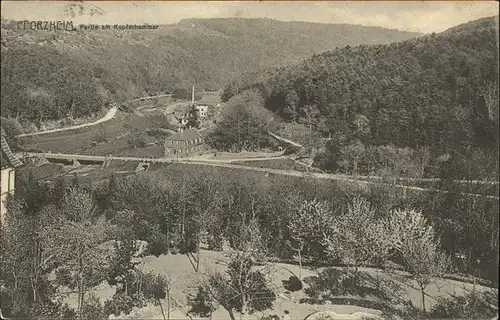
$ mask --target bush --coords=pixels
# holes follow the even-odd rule
[[[222,251],[223,247],[223,239],[221,236],[217,236],[215,235],[208,238],[208,249],[214,251]]]
[[[14,136],[23,133],[22,127],[20,123],[15,119],[13,118],[8,118],[0,117],[1,124],[7,135],[8,136]]]
[[[108,319],[108,317],[105,313],[103,306],[100,301],[99,298],[92,294],[90,294],[85,300],[83,305],[82,308],[82,318],[85,319],[90,319],[101,320]]]
[[[328,299],[335,296],[349,294],[353,294],[357,292],[357,288],[355,285],[354,275],[344,270],[340,270],[332,268],[328,268],[321,271],[317,277],[312,277],[305,280],[309,282],[310,286],[303,291],[310,297],[315,298],[321,298]]]
[[[167,132],[160,130],[162,129],[157,128],[153,128],[151,129],[147,129],[146,131],[148,135],[154,137],[163,139],[169,136],[170,134]]]
[[[455,319],[490,319],[498,314],[498,309],[494,308],[497,302],[491,301],[495,304],[492,304],[487,301],[488,297],[483,294],[473,292],[463,296],[457,296],[450,298],[439,298],[437,304],[435,305],[430,313],[431,318],[436,319],[448,318]]]
[[[179,246],[179,253],[183,254],[190,253],[194,253],[197,251],[198,247],[198,242],[199,240],[197,236],[193,235],[194,236],[189,238],[184,241],[181,241],[180,245]]]
[[[106,127],[105,129],[104,125],[100,125],[99,129],[94,138],[94,141],[98,142],[96,143],[107,142],[107,136]]]
[[[168,247],[168,242],[166,237],[163,233],[155,232],[157,233],[153,233],[147,241],[148,243],[147,247],[147,251],[148,253],[157,257],[162,254],[163,254],[167,253]]]
[[[290,276],[289,280],[285,283],[285,289],[289,291],[294,292],[302,290],[303,286],[302,282],[298,277],[294,276]]]
[[[6,135],[5,137],[11,149],[15,149],[22,148],[23,144],[23,140],[16,138],[16,136],[23,133],[22,127],[17,120],[16,120],[12,118],[6,118],[2,117],[0,118],[2,127],[4,130]]]
[[[135,149],[138,148],[142,148],[146,147],[146,142],[144,137],[140,136],[135,136],[128,140],[127,139],[127,143],[132,147]]]
[[[72,320],[77,319],[77,316],[75,310],[71,308],[65,303],[63,303],[61,298],[56,298],[58,299],[45,301],[41,304],[37,304],[33,309],[31,313],[32,315],[36,315],[39,319],[63,319]],[[87,311],[90,309],[87,307],[88,303],[88,299],[86,299],[85,310],[83,311]],[[9,316],[9,314],[2,313],[5,316]],[[4,300],[2,300],[2,305],[4,305]],[[4,308],[1,309],[4,311]]]

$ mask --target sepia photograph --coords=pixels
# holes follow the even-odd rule
[[[6,1],[1,0],[1,92],[0,319],[69,320],[147,319],[152,320],[498,320],[499,250],[499,1]]]

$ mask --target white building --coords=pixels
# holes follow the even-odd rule
[[[199,117],[202,118],[206,117],[208,113],[208,106],[206,105],[197,105],[196,104],[195,109]]]
[[[5,132],[3,128],[1,128],[1,141],[0,145],[1,149],[0,162],[1,169],[0,190],[0,221],[2,225],[5,223],[6,206],[5,202],[9,194],[13,195],[15,187],[15,169],[23,164],[13,155],[13,154],[5,139]]]

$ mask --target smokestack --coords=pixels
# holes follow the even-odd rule
[[[193,84],[192,91],[192,103],[194,106],[195,97],[194,99],[195,89]]]

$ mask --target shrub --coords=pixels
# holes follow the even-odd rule
[[[149,136],[160,138],[164,138],[170,135],[168,134],[170,133],[165,132],[158,128],[153,128],[151,129],[147,129],[146,131]]]
[[[179,252],[182,254],[190,253],[194,253],[197,251],[198,245],[198,238],[195,236],[193,237],[181,242],[179,246]]]
[[[289,280],[287,281],[285,285],[285,289],[291,291],[291,292],[300,291],[303,287],[302,281],[296,276],[290,276]]]
[[[0,117],[1,123],[1,124],[7,135],[8,136],[14,136],[23,133],[22,127],[20,123],[14,118],[8,118]]]
[[[22,127],[20,123],[15,119],[11,118],[6,118],[2,117],[0,118],[2,127],[4,130],[6,135],[6,139],[11,149],[15,149],[22,148],[23,146],[23,142],[22,140],[17,138],[16,136],[23,133]]]
[[[127,139],[127,143],[132,147],[135,149],[138,148],[142,148],[146,147],[146,142],[144,137],[142,136],[135,136],[128,140]]]
[[[108,318],[108,317],[105,313],[103,306],[100,301],[99,298],[92,294],[90,294],[85,300],[82,307],[82,318],[85,319],[90,319],[103,320]]]
[[[166,237],[163,233],[156,232],[151,235],[148,240],[147,251],[150,254],[156,256],[167,253],[168,246],[168,242]]]
[[[222,251],[223,247],[223,240],[221,236],[214,235],[214,236],[209,237],[208,242],[208,246],[209,250],[216,251]]]
[[[355,283],[354,275],[344,270],[340,270],[332,268],[328,268],[321,271],[317,277],[309,278],[310,286],[303,291],[312,298],[328,298],[341,295],[357,293],[357,289]]]
[[[106,128],[102,125],[101,125],[98,130],[98,131],[95,136],[94,139],[97,143],[106,142],[107,142],[107,135]]]
[[[430,313],[431,318],[438,319],[446,318],[457,319],[489,319],[495,316],[498,311],[494,306],[486,301],[486,297],[482,294],[472,292],[464,296],[457,296],[450,298],[439,298],[437,304],[435,305]]]

